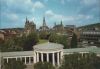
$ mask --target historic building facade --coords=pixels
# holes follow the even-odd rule
[[[44,16],[43,19],[43,24],[39,29],[39,31],[49,31],[49,27],[46,25],[46,21]]]
[[[27,35],[31,33],[36,31],[36,26],[34,22],[33,21],[29,21],[26,16],[25,28],[24,29],[24,33]]]
[[[64,32],[64,27],[62,22],[61,20],[60,24],[56,25],[56,22],[55,25],[53,28],[53,31],[57,33],[64,33],[65,31]]]

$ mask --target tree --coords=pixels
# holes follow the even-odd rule
[[[19,61],[17,61],[13,59],[11,59],[8,63],[4,62],[3,65],[3,69],[25,69],[26,68],[26,64],[25,66],[24,63],[18,60]]]
[[[58,42],[58,43],[63,45],[65,50],[67,47],[68,49],[67,42],[67,36],[63,35],[61,35],[60,37],[59,35]]]
[[[55,69],[55,68],[51,63],[45,62],[39,62],[34,65],[34,69]]]
[[[46,31],[43,31],[39,32],[39,38],[42,39],[48,39],[49,37],[49,33]]]
[[[84,54],[83,55],[78,53],[73,53],[75,54],[66,55],[64,56],[64,60],[62,62],[61,67],[60,65],[59,69],[99,69],[100,67],[99,63],[100,63],[100,58],[99,60],[96,60],[97,57],[96,54],[92,53],[88,53]],[[95,66],[97,65],[98,67]],[[98,64],[96,64],[96,63],[97,63]],[[99,62],[98,62],[98,61],[99,61]]]
[[[77,36],[74,32],[71,40],[71,48],[77,48]]]
[[[50,43],[51,42],[57,43],[58,41],[58,35],[54,33],[51,33],[49,39]]]
[[[32,33],[30,34],[24,38],[23,39],[23,44],[22,44],[23,46],[23,50],[27,51],[32,50],[34,45],[35,45],[39,42],[39,38],[37,34],[36,33]]]
[[[52,42],[62,44],[64,47],[64,49],[68,48],[67,45],[67,36],[63,35],[58,35],[55,33],[51,33],[50,38],[49,36],[49,41]]]
[[[35,45],[39,42],[39,38],[37,34],[38,33],[32,33],[27,36],[23,35],[22,37],[12,37],[11,39],[7,40],[4,42],[3,41],[1,45],[0,43],[0,50],[4,52],[13,51],[19,51],[26,50],[24,51],[32,50],[34,45]]]

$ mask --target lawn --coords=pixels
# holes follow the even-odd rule
[[[38,44],[44,43],[48,42],[48,40],[40,39],[39,40]]]

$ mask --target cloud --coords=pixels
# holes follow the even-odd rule
[[[20,13],[23,14],[27,14],[34,13],[32,12],[38,9],[46,7],[45,6],[42,2],[38,1],[35,1],[34,4],[32,0],[0,0],[1,5],[0,5],[3,9],[4,12],[12,12],[20,14]],[[1,9],[1,11],[2,11],[2,10]]]
[[[34,3],[33,6],[35,8],[44,8],[45,7],[44,4],[39,1],[38,1]]]
[[[6,22],[13,22],[11,23],[18,21],[19,18],[17,17],[19,16],[13,13],[10,13],[8,14],[4,12],[1,14],[1,21]],[[4,19],[6,20],[3,20]]]
[[[65,0],[61,0],[61,4],[65,4]]]
[[[46,16],[51,17],[55,15],[53,11],[51,10],[49,10],[45,12],[45,14]]]
[[[100,0],[81,0],[81,2],[80,2],[82,5],[82,7],[80,8],[78,13],[80,14],[87,15],[91,15],[97,19],[100,19]]]
[[[98,0],[82,0],[81,2],[85,4],[86,5],[94,5],[99,3],[100,1]]]
[[[92,19],[93,17],[89,15],[85,15],[79,14],[75,16],[74,15],[72,16],[66,16],[59,14],[54,13],[52,10],[48,10],[45,12],[45,16],[46,16],[52,19],[57,20],[70,21],[74,21],[84,19],[88,20],[86,19]]]

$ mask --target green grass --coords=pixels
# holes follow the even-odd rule
[[[48,42],[48,40],[40,39],[39,40],[38,44],[40,44]]]

